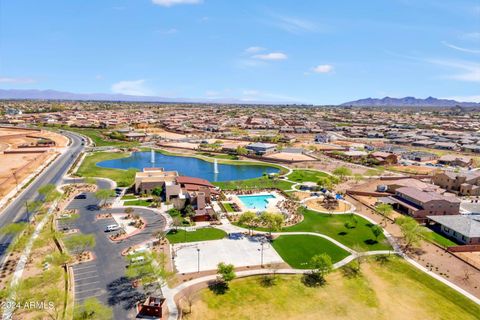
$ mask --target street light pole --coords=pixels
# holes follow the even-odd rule
[[[199,274],[200,270],[200,250],[201,249],[197,248],[197,271]]]
[[[264,242],[261,242],[261,268],[263,268],[263,258],[264,246]]]

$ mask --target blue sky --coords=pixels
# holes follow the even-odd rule
[[[465,101],[480,101],[480,1],[415,0],[321,1],[244,0],[240,1],[214,0],[46,0],[2,0],[0,4],[0,88],[35,89],[51,89],[81,93],[101,92],[203,99],[207,98],[273,101],[294,101],[318,104],[334,104],[365,97],[402,96],[455,98]]]

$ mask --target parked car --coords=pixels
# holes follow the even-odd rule
[[[86,208],[87,210],[92,211],[96,211],[100,210],[100,207],[97,205],[88,205]]]
[[[86,199],[87,198],[86,194],[80,194],[75,197],[73,198],[76,199]]]
[[[111,224],[113,225],[108,225],[105,230],[105,232],[110,232],[118,230],[121,228],[120,226],[116,224]]]

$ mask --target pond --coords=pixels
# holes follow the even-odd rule
[[[260,177],[265,173],[278,173],[279,169],[274,167],[263,165],[240,165],[218,164],[218,173],[214,173],[214,163],[191,157],[186,157],[166,155],[158,152],[154,153],[154,163],[152,161],[150,152],[134,152],[130,157],[103,161],[96,164],[100,167],[118,169],[125,169],[134,168],[140,170],[144,168],[157,167],[162,168],[166,171],[176,171],[181,175],[202,178],[211,181],[219,181],[242,180]]]

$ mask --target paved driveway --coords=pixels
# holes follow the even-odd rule
[[[78,209],[80,216],[71,226],[77,228],[84,234],[95,234],[96,244],[94,251],[96,259],[90,262],[77,265],[73,268],[75,280],[75,299],[77,304],[89,297],[95,297],[104,303],[112,307],[114,311],[114,319],[134,319],[134,306],[136,302],[144,298],[141,292],[131,287],[131,281],[124,276],[127,263],[121,255],[122,250],[139,243],[152,239],[155,232],[165,228],[165,218],[146,208],[135,208],[135,212],[144,218],[147,224],[146,228],[139,233],[119,243],[114,243],[107,239],[111,233],[104,233],[105,226],[114,223],[112,219],[95,220],[96,215],[100,213],[123,213],[124,209],[116,208],[99,211],[89,211],[86,207],[90,205],[95,205],[99,203],[92,193],[86,193],[88,199],[77,199],[72,201],[66,209]]]
[[[198,272],[198,254],[200,257],[200,271],[211,270],[215,270],[218,263],[223,262],[235,265],[235,267],[261,265],[261,246],[260,242],[247,238],[237,240],[225,239],[193,243],[179,244],[174,246],[174,250],[176,254],[174,261],[175,266],[179,273]],[[263,247],[263,264],[278,263],[284,262],[272,246],[267,242]],[[200,249],[199,253],[196,249]]]

